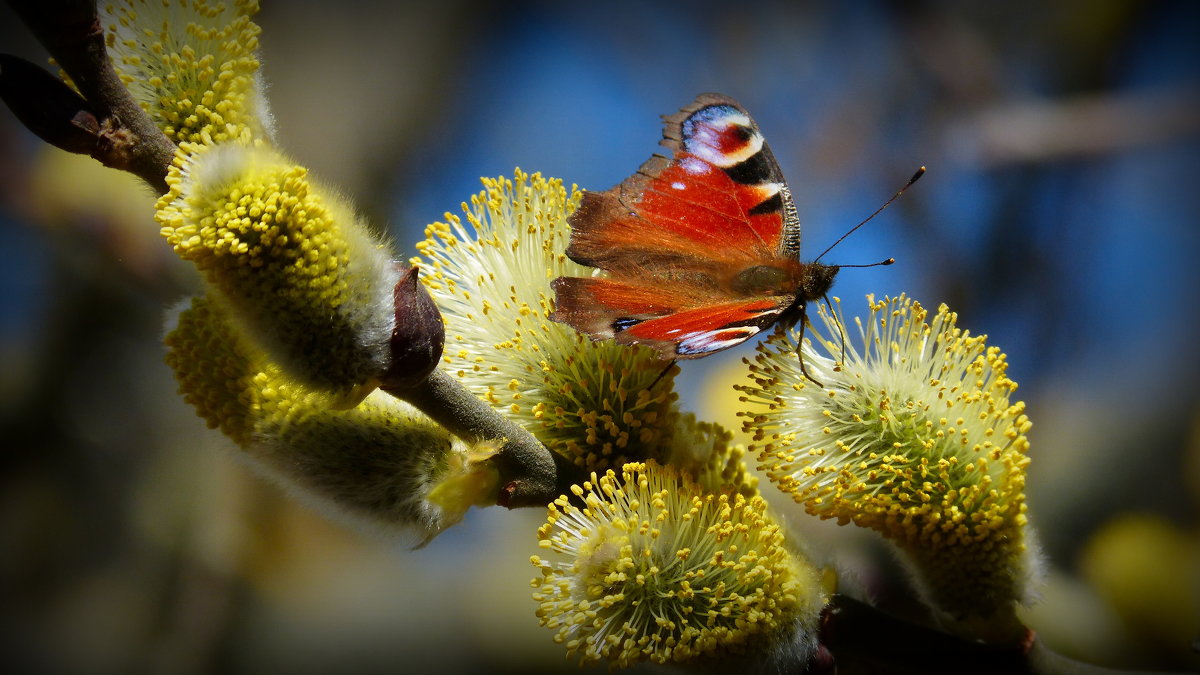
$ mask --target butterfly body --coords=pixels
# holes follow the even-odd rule
[[[663,144],[672,156],[653,155],[637,172],[609,191],[585,191],[580,207],[570,216],[571,240],[566,253],[573,261],[606,271],[606,277],[560,277],[553,282],[557,309],[551,317],[597,339],[614,339],[621,344],[642,344],[656,349],[666,360],[697,358],[737,345],[778,322],[789,325],[803,319],[807,303],[826,296],[839,267],[799,261],[800,225],[788,187],[756,124],[739,104],[725,96],[705,93],[675,115],[666,116]]]

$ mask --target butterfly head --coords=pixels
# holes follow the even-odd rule
[[[800,278],[797,292],[798,298],[805,302],[817,300],[826,296],[841,266],[827,265],[821,263],[813,262],[804,266],[804,270]]]

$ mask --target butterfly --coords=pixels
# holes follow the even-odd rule
[[[565,254],[575,262],[606,271],[606,277],[559,277],[552,282],[557,307],[550,318],[591,336],[593,340],[612,339],[621,344],[639,344],[655,349],[666,360],[700,358],[736,346],[777,323],[789,327],[806,320],[806,304],[826,297],[841,266],[799,261],[800,224],[789,188],[756,123],[739,103],[722,94],[703,94],[676,114],[666,116],[662,142],[672,156],[654,155],[631,176],[607,191],[584,191],[579,208],[568,218],[572,236]]]

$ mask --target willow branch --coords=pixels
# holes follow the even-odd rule
[[[23,123],[45,140],[63,149],[92,156],[106,166],[129,172],[143,179],[160,194],[167,192],[166,174],[175,152],[175,146],[134,99],[117,74],[107,54],[103,32],[93,0],[9,0],[10,5],[75,84],[80,100],[74,101],[62,91],[47,95],[52,90],[46,79],[31,73],[17,57],[6,57],[0,66],[5,101]]]
[[[576,471],[565,459],[551,452],[526,430],[505,418],[443,371],[435,369],[428,377],[412,387],[384,389],[389,393],[412,404],[438,423],[460,437],[471,440],[489,439],[504,440],[496,459],[502,482],[498,504],[510,508],[526,506],[544,506],[564,492],[561,482]]]
[[[133,98],[108,59],[102,27],[93,0],[8,0],[20,17],[75,83],[78,93],[38,67],[12,56],[0,57],[0,93],[21,121],[44,140],[69,151],[91,155],[107,166],[131,172],[149,183],[160,195],[167,191],[166,176],[176,148]],[[570,465],[551,452],[525,430],[507,420],[444,373],[434,370],[432,375],[413,385],[386,389],[390,393],[413,404],[443,426],[462,437],[475,440],[489,439],[504,441],[496,459],[503,481],[499,504],[510,507],[548,504],[563,491],[558,479],[575,474]]]

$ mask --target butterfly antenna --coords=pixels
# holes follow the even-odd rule
[[[884,210],[918,180],[924,175],[927,167],[921,166],[913,175],[904,186],[900,189],[880,207],[869,216],[863,220],[844,234],[817,257],[813,262],[817,262],[827,253],[835,247],[851,234],[864,225]],[[889,261],[875,264],[891,264]],[[858,267],[849,265],[843,267]]]
[[[677,361],[676,359],[672,359],[667,365],[647,388],[647,390],[653,389],[654,386],[659,382],[676,363]]]
[[[864,268],[878,266],[887,266],[895,263],[895,258],[888,258],[888,259],[874,263],[866,264],[844,264],[833,266],[839,268]]]

